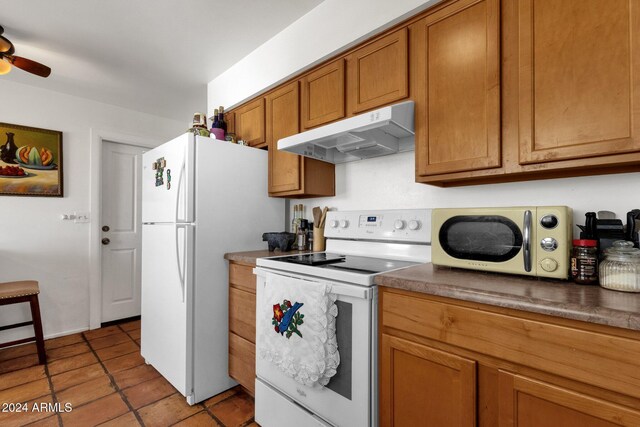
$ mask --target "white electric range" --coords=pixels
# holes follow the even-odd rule
[[[320,252],[258,259],[255,273],[257,277],[255,421],[264,427],[278,426],[285,419],[287,424],[306,426],[324,426],[365,427],[378,425],[377,339],[377,288],[372,284],[375,275],[430,261],[431,249],[431,211],[426,209],[410,210],[328,212],[325,229],[326,251]],[[267,346],[273,346],[273,340],[282,340],[283,344],[290,345],[290,339],[297,340],[298,336],[288,337],[273,331],[277,306],[269,297],[279,282],[303,286],[322,286],[329,289],[336,306],[335,327],[339,360],[336,372],[326,385],[304,385],[281,366],[261,355]]]

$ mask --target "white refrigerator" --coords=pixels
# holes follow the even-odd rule
[[[142,270],[141,353],[146,362],[158,370],[187,400],[188,404],[195,404],[237,384],[228,376],[228,270],[223,256],[225,252],[249,250],[265,247],[260,234],[269,231],[285,230],[285,208],[283,200],[268,197],[267,178],[268,157],[266,151],[188,134],[184,134],[144,154],[142,176]]]

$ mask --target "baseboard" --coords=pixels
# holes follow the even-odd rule
[[[138,320],[142,319],[140,315],[136,315],[138,316],[134,316],[117,320],[106,322],[101,323],[101,328],[120,324]]]

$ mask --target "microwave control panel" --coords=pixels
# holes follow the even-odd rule
[[[403,210],[359,211],[328,211],[325,223],[325,237],[332,238],[367,240],[380,240],[413,242],[426,244],[431,242],[431,211],[427,209],[409,209]]]

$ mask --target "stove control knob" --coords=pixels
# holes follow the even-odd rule
[[[347,220],[341,220],[340,223],[340,227],[343,228],[347,228],[349,225],[349,221]]]
[[[398,230],[401,230],[405,228],[406,224],[404,220],[396,220],[394,224],[394,228]]]
[[[329,224],[330,227],[333,228],[337,228],[338,226],[338,221],[336,220],[331,220]]]
[[[410,222],[409,220],[408,226],[410,230],[418,230],[420,227],[421,226],[420,221],[416,220],[411,220]]]

